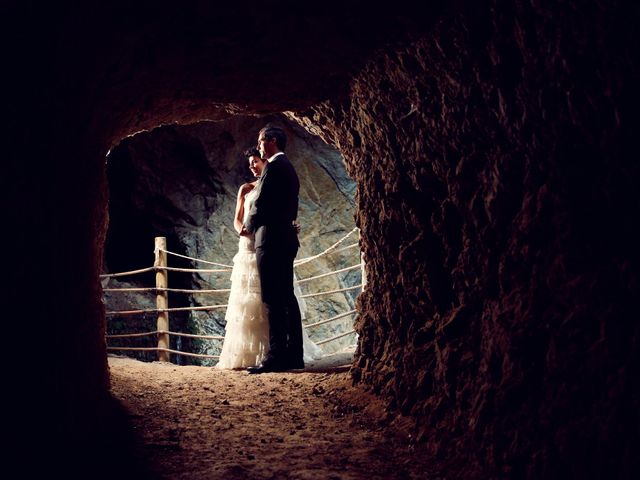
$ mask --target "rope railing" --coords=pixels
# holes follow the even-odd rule
[[[319,254],[309,257],[294,261],[294,267],[297,267],[321,257],[327,254],[333,250],[355,232],[359,229],[356,227],[339,240]]]
[[[317,345],[321,345],[344,337],[351,334],[356,333],[353,329],[352,330],[345,332],[330,338],[316,342]]]
[[[229,269],[234,268],[230,265],[207,261],[202,259],[200,259],[193,257],[187,256],[173,252],[163,249],[159,249],[159,251],[161,251],[167,254],[178,257],[191,260],[193,261],[211,265],[223,267]]]
[[[326,277],[334,274],[341,273],[352,270],[361,268],[361,264],[356,264],[358,265],[355,265],[338,270],[319,275],[302,279],[297,280],[297,284],[305,283],[312,280],[316,280],[317,279]]]
[[[187,289],[162,288],[150,287],[146,288],[138,287],[133,287],[129,288],[104,288],[102,292],[136,292],[140,293],[149,292],[163,292],[186,293],[198,293],[202,294],[219,293],[229,293],[231,289],[219,289],[209,290]],[[300,298],[308,298],[354,290],[362,288],[362,284],[333,290],[301,295]],[[172,311],[167,309],[162,310],[156,309],[148,309],[146,310],[135,310],[135,312],[144,313],[163,311]],[[109,315],[116,315],[125,311],[112,311],[110,312],[105,312]],[[189,310],[202,309],[201,307],[184,307],[183,309]],[[225,307],[228,305],[221,305]],[[307,279],[312,280],[313,278]]]
[[[223,340],[225,336],[215,335],[203,335],[189,334],[178,332],[155,330],[153,331],[140,333],[126,334],[109,334],[104,336],[107,338],[134,338],[138,337],[154,335],[159,334],[169,334],[175,336],[194,338],[210,340]]]
[[[359,229],[356,227],[342,238],[319,254],[294,261],[294,266],[298,266],[309,262],[329,253],[337,253],[359,246],[359,243],[354,243],[333,251],[336,247]],[[230,271],[233,267],[230,265],[208,261],[180,254],[163,249],[158,250],[170,255],[198,262],[216,266],[224,267],[226,269],[220,270],[210,270],[196,269],[190,270],[197,272],[201,271],[204,272],[211,272],[213,273]],[[188,270],[183,270],[175,269],[175,271],[186,271]]]
[[[105,292],[137,292],[141,293],[146,292],[156,292],[160,290],[156,287],[124,287],[120,288],[103,288],[102,291]]]
[[[141,314],[146,313],[158,313],[167,312],[165,313],[184,311],[205,311],[225,308],[229,305],[226,304],[222,305],[212,305],[202,306],[184,307],[162,308],[148,309],[128,310],[106,311],[105,315],[109,316],[120,315],[124,316],[131,315]]]
[[[162,331],[157,332],[160,333],[167,333],[174,336],[178,336],[182,337],[202,339],[209,340],[223,340],[225,336],[215,335],[204,335],[190,334],[178,332]]]
[[[169,348],[169,336],[211,340],[223,340],[225,336],[215,335],[196,335],[170,331],[168,327],[168,314],[172,312],[199,311],[212,311],[228,308],[227,304],[181,307],[169,307],[167,293],[205,294],[229,293],[231,288],[219,289],[188,289],[168,288],[167,283],[167,272],[202,273],[217,273],[230,272],[233,266],[190,257],[166,250],[166,240],[162,237],[157,237],[155,251],[156,259],[153,266],[136,270],[99,275],[102,280],[149,272],[156,272],[156,287],[146,287],[103,288],[103,292],[135,292],[139,293],[152,292],[156,294],[156,308],[144,308],[128,310],[113,310],[105,312],[108,317],[141,315],[151,313],[157,315],[157,329],[149,332],[125,334],[106,334],[107,339],[127,339],[154,335],[158,335],[158,347],[107,346],[108,350],[139,351],[157,351],[160,361],[169,361],[168,353],[203,358],[219,358],[219,356],[185,352]],[[360,244],[355,243],[338,248],[338,246],[359,229],[355,228],[321,253],[294,262],[295,268],[330,253],[336,253],[352,249]],[[223,268],[215,269],[183,268],[170,267],[166,265],[167,254]],[[302,299],[347,292],[364,288],[364,269],[363,271],[363,282],[354,286],[300,295]],[[358,264],[330,272],[302,279],[296,280],[297,285],[364,267]],[[357,313],[355,309],[326,319],[304,325],[305,329],[327,324]],[[319,345],[334,341],[354,332],[353,330],[314,343]]]
[[[167,312],[190,311],[206,311],[220,309],[225,308],[229,305],[225,304],[218,305],[195,306],[191,307],[178,307],[161,309],[157,309],[157,311],[162,312],[162,311]]]
[[[122,272],[110,274],[102,274],[98,277],[100,278],[112,278],[132,275],[137,274],[144,273],[157,270],[156,267],[149,267],[145,268],[131,271]]]
[[[174,272],[195,273],[217,273],[230,272],[231,270],[230,268],[220,269],[194,269],[188,268],[168,267],[164,266],[166,267],[162,267],[162,270]]]
[[[148,313],[159,313],[159,309],[138,309],[136,310],[126,310],[110,311],[106,311],[105,314],[107,316],[127,316],[138,315]]]
[[[149,287],[129,287],[125,288],[103,288],[103,292],[141,292],[139,293],[148,292],[161,292],[184,293],[198,293],[202,294],[219,293],[229,293],[231,289],[181,289],[171,288]]]
[[[212,305],[202,306],[184,307],[164,308],[129,310],[106,311],[105,315],[109,316],[118,315],[132,315],[146,313],[152,313],[165,312],[213,310],[228,307],[228,304],[222,304],[220,305]],[[324,291],[300,296],[300,298],[308,298],[354,290],[362,287],[362,283],[354,286],[341,289],[337,289],[329,291]],[[152,288],[148,289],[143,289],[141,290],[174,291],[170,289],[159,289]],[[186,290],[190,292],[204,292],[206,291],[192,290]],[[137,290],[135,289],[121,289],[124,291]]]
[[[100,278],[112,278],[125,276],[149,272],[162,270],[167,271],[177,272],[192,273],[217,273],[230,272],[232,268],[216,269],[196,269],[184,268],[161,266],[155,266],[132,271],[115,273],[113,274],[104,274],[100,275]]]
[[[324,291],[310,294],[302,295],[301,294],[300,298],[308,298],[338,293],[349,291],[361,288],[363,284],[359,284],[354,286],[345,288],[328,291]]]
[[[219,355],[195,354],[197,353],[186,352],[167,348],[157,347],[107,347],[107,350],[112,351],[153,351],[167,353],[171,353],[186,356],[202,358],[215,359],[219,359]]]
[[[105,335],[105,338],[109,339],[122,338],[136,338],[146,336],[156,335],[158,332],[156,329],[155,331],[127,334],[109,334]]]
[[[154,331],[130,334],[108,334],[104,336],[107,338],[129,338],[146,336],[158,334],[169,334],[175,336],[180,336],[193,338],[210,339],[223,340],[224,336],[207,336],[174,332],[163,330],[154,330]],[[357,312],[354,308],[351,310],[327,319],[310,324],[304,325],[305,330],[306,329],[326,324],[331,322],[348,316]],[[116,312],[119,314],[126,314],[129,312],[140,312],[140,310],[133,311],[124,311]],[[150,309],[143,311],[146,313],[159,311],[154,309]],[[115,312],[107,312],[111,314]]]
[[[307,329],[326,324],[331,322],[348,316],[357,312],[354,308],[353,310],[348,311],[330,318],[310,324],[305,325],[304,328]]]
[[[359,247],[359,243],[354,243],[352,244],[351,244],[333,251],[327,253],[338,253],[357,247]]]

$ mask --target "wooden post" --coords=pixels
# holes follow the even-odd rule
[[[167,267],[166,242],[166,237],[155,237],[155,256],[154,267],[160,268],[156,271],[156,288],[158,289],[156,295],[156,305],[158,310],[168,309],[168,292],[161,289],[166,289],[168,285],[168,279],[167,270],[162,267]],[[169,331],[169,312],[158,312],[157,323],[157,330],[166,332]],[[170,345],[168,333],[158,333],[158,349],[168,349]],[[168,351],[158,350],[158,360],[162,362],[170,362],[170,355]]]

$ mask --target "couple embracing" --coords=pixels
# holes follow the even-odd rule
[[[239,189],[234,222],[234,226],[240,235],[239,250],[235,257],[231,277],[232,283],[227,310],[225,339],[217,367],[227,369],[247,368],[248,372],[255,374],[304,368],[305,353],[310,360],[319,356],[319,349],[303,332],[299,300],[294,291],[293,263],[299,247],[298,234],[296,223],[298,207],[299,181],[294,168],[285,155],[286,135],[281,128],[268,125],[259,132],[257,148],[245,152],[252,172],[259,180],[245,184]]]

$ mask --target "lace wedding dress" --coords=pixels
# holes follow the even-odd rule
[[[226,315],[225,337],[219,360],[216,367],[223,369],[233,369],[244,368],[260,364],[268,351],[269,345],[269,326],[264,307],[261,300],[260,280],[258,274],[255,249],[253,236],[241,236],[239,240],[239,247],[238,252],[233,259],[233,267],[231,275],[231,286]],[[323,357],[321,348],[311,341],[303,327],[303,339],[304,361],[309,362]],[[255,188],[245,196],[244,211],[246,217],[255,199]],[[299,287],[294,283],[294,289],[300,307],[302,319],[305,318],[306,305],[301,296]]]

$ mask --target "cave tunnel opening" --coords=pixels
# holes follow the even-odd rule
[[[185,125],[165,125],[124,139],[109,152],[107,164],[109,191],[109,225],[104,248],[104,271],[116,273],[145,268],[153,263],[154,237],[163,236],[167,242],[168,260],[170,268],[193,269],[212,268],[192,258],[231,266],[237,247],[237,236],[232,223],[238,186],[253,180],[242,152],[254,146],[258,130],[269,123],[285,129],[288,139],[286,151],[297,170],[301,185],[298,221],[301,226],[298,259],[311,258],[296,268],[295,277],[303,281],[297,289],[304,325],[315,324],[305,329],[309,339],[323,343],[315,355],[353,351],[357,337],[352,328],[357,314],[355,306],[364,269],[354,267],[361,261],[355,218],[355,183],[348,175],[340,152],[283,115],[237,116],[217,122],[203,121]],[[155,331],[157,322],[153,292],[121,294],[117,289],[154,286],[155,271],[147,271],[135,278],[103,280],[107,315],[106,323],[110,354],[131,356],[144,361],[155,361],[159,354],[152,350],[157,343],[156,336],[124,338],[114,336]],[[170,331],[194,336],[170,335],[170,349],[186,354],[169,353],[171,361],[177,364],[214,366],[223,341],[196,338],[200,336],[225,336],[225,308],[207,311],[178,311],[169,313]],[[229,289],[229,273],[168,272],[170,288],[186,292],[168,292],[169,308],[197,308],[226,303],[228,293],[205,295],[197,290]],[[149,311],[133,317],[113,315],[114,311],[141,309]],[[307,278],[339,271],[333,276],[306,282]],[[339,291],[325,296],[321,291]],[[139,347],[145,351],[128,350]]]

